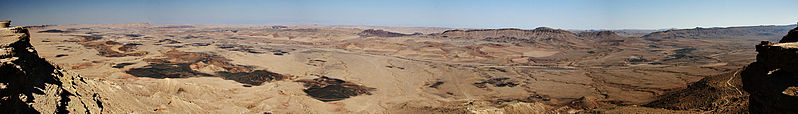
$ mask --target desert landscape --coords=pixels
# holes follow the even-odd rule
[[[613,31],[572,31],[543,27],[529,30],[521,29],[454,29],[425,34],[420,32],[392,32],[392,26],[377,30],[368,28],[296,25],[272,26],[216,25],[167,25],[140,23],[126,24],[94,24],[52,25],[24,27],[30,32],[29,41],[41,57],[62,69],[79,74],[81,80],[97,80],[79,87],[77,91],[93,93],[92,98],[85,94],[72,96],[95,99],[94,107],[68,107],[68,111],[83,111],[95,113],[281,113],[487,113],[495,112],[551,113],[655,111],[696,113],[701,112],[737,113],[746,111],[748,94],[740,90],[742,84],[738,75],[742,68],[756,59],[755,44],[762,40],[778,40],[796,25],[682,29],[659,31],[644,35],[621,35]],[[720,95],[689,96],[690,92],[712,92]],[[718,88],[693,90],[691,84]]]
[[[606,113],[615,114],[646,113],[716,113],[729,114],[752,113],[798,113],[798,69],[793,58],[798,57],[798,26],[792,13],[794,1],[661,1],[601,1],[585,0],[563,1],[389,1],[155,1],[3,1],[0,5],[0,112],[17,114],[40,113],[112,113],[224,114],[231,113],[264,114],[372,114],[562,114]]]

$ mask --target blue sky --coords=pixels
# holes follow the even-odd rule
[[[0,7],[0,20],[12,20],[14,25],[67,24],[99,24],[148,22],[154,24],[243,24],[266,25],[304,25],[308,24],[329,25],[364,25],[387,26],[439,27],[472,28],[524,28],[549,27],[567,29],[652,29],[764,25],[784,25],[798,22],[797,8],[798,0],[615,0],[454,0],[279,0],[132,0],[4,0]]]

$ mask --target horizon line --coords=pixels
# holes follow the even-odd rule
[[[770,26],[798,26],[798,24],[770,24],[748,25],[729,25],[706,27],[700,27],[702,26],[694,27],[688,27],[680,28],[676,27],[670,28],[650,28],[634,28],[612,29],[605,28],[595,29],[586,29],[564,28],[557,28],[548,26],[526,27],[456,27],[434,26],[414,26],[394,25],[396,26],[388,25],[362,25],[330,24],[329,25],[323,24],[199,24],[177,23],[155,23],[155,24],[148,22],[132,22],[128,23],[93,23],[99,25],[127,24],[139,24],[162,25],[223,25],[244,26],[248,25],[263,26],[278,26],[282,25],[295,26],[324,26],[328,27],[345,26],[355,26],[378,27],[395,27],[418,28],[439,28],[462,29],[525,29],[523,30],[544,27],[565,30],[675,30],[684,29],[707,28],[722,28],[745,27]],[[30,26],[53,25],[91,25],[92,23],[87,24],[45,24],[23,25],[16,25],[19,26]],[[10,21],[13,23],[10,25],[14,25],[12,20],[5,20]]]

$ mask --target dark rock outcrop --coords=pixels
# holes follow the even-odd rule
[[[789,31],[787,35],[782,38],[779,42],[780,43],[794,42],[798,42],[798,27],[795,28]]]
[[[372,88],[338,79],[322,76],[322,77],[314,79],[297,80],[297,82],[302,82],[306,88],[304,91],[306,93],[310,96],[321,101],[326,102],[342,100],[348,98],[360,95],[371,95],[371,91],[375,91],[377,88]]]
[[[163,40],[159,40],[158,43],[175,44],[180,43],[182,42],[180,42],[175,40],[169,39],[161,39]]]
[[[480,82],[479,82],[471,84],[479,88],[484,88],[489,87],[485,84],[489,84],[492,85],[496,87],[514,87],[518,85],[517,83],[509,80],[511,78],[493,78]]]
[[[64,31],[55,29],[49,29],[51,30],[40,31],[37,33],[64,33],[68,31]]]
[[[99,55],[107,57],[115,57],[136,56],[143,56],[149,54],[149,52],[145,51],[139,51],[135,50],[138,45],[141,45],[139,44],[125,44],[113,41],[98,41],[94,42],[79,42],[84,46],[93,49],[97,50]]]
[[[798,58],[798,43],[791,42],[791,39],[797,39],[795,32],[791,32],[791,35],[784,36],[783,42],[790,42],[788,43],[780,43],[776,44],[764,41],[755,47],[758,53],[756,61],[745,68],[741,73],[744,90],[750,93],[749,106],[750,113],[798,113],[798,92]]]
[[[198,52],[185,52],[176,50],[172,50],[164,53],[165,58],[151,59],[143,59],[150,64],[141,68],[133,68],[125,72],[137,77],[164,78],[176,78],[203,77],[216,76],[224,79],[231,80],[245,84],[254,85],[260,85],[266,82],[270,82],[287,79],[287,75],[280,74],[264,70],[254,70],[252,66],[239,65],[230,63],[232,60],[216,55]]]
[[[406,36],[411,36],[407,34],[406,34],[391,32],[382,30],[368,29],[363,31],[357,34],[362,37],[397,37]]]

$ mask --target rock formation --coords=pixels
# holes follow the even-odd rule
[[[0,21],[0,28],[6,28],[10,26],[10,21]]]
[[[193,52],[184,52],[176,50],[172,50],[165,53],[164,58],[154,59],[143,59],[149,63],[149,65],[143,68],[134,68],[125,72],[129,74],[140,77],[146,77],[163,79],[164,78],[184,78],[191,77],[216,76],[242,83],[252,85],[261,85],[262,83],[286,79],[289,77],[288,76],[264,70],[255,70],[250,66],[239,65],[230,63],[232,60],[219,56],[205,53]]]
[[[798,64],[798,60],[794,59],[798,57],[798,43],[794,42],[798,37],[797,33],[798,29],[793,29],[777,44],[764,41],[755,47],[758,53],[756,61],[748,66],[741,72],[743,81],[743,89],[750,93],[749,102],[749,109],[751,113],[798,113],[798,85]]]
[[[607,39],[620,38],[621,36],[612,31],[595,31],[591,32],[583,32],[576,34],[580,37],[594,38],[599,39]]]
[[[407,36],[411,36],[407,34],[405,34],[392,32],[381,30],[368,29],[363,31],[357,34],[362,37],[396,37]],[[417,35],[419,34],[415,34],[413,35]]]
[[[362,95],[372,95],[371,91],[375,91],[377,88],[372,88],[338,79],[322,76],[322,77],[310,80],[310,79],[301,80],[297,80],[297,82],[302,82],[307,89],[303,91],[313,98],[326,102],[335,101],[341,100],[355,96]]]
[[[789,31],[788,34],[783,37],[779,42],[780,43],[794,42],[798,42],[798,27],[796,27],[796,28]]]
[[[10,28],[0,28],[0,75],[0,108],[5,113],[100,113],[103,109],[103,102],[98,94],[93,92],[88,86],[93,85],[93,81],[86,80],[78,75],[63,70],[57,66],[52,65],[47,61],[39,56],[34,48],[30,45],[30,35],[27,29],[23,27],[12,27]]]

